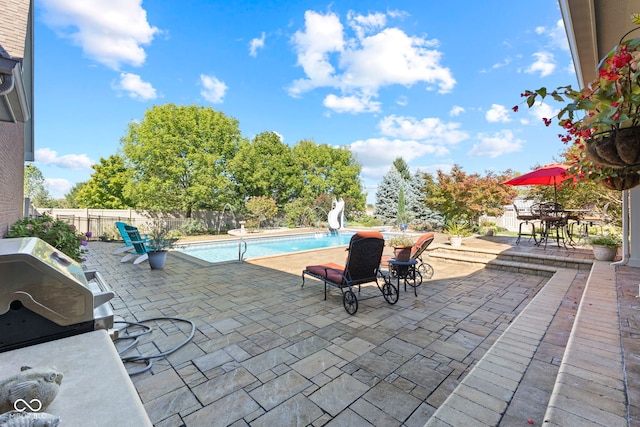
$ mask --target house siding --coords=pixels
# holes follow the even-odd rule
[[[0,238],[5,236],[11,224],[22,218],[24,210],[24,178],[25,142],[30,146],[29,151],[32,151],[31,128],[27,129],[29,138],[25,140],[25,123],[0,122]],[[0,56],[18,60],[23,59],[26,53],[32,56],[32,50],[27,48],[31,40],[30,31],[31,0],[0,0]],[[27,73],[26,81],[30,82],[32,69],[28,67],[23,73]],[[26,58],[25,63],[32,64],[32,58]],[[29,108],[33,111],[32,99]],[[31,127],[31,122],[26,124]]]
[[[0,234],[0,238],[5,236],[10,225],[22,218],[24,207],[23,187],[24,167],[24,125],[20,123],[0,122]]]

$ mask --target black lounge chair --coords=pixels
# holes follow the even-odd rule
[[[423,260],[424,253],[434,240],[435,236],[435,232],[429,232],[420,236],[414,244],[411,249],[409,260],[417,260],[416,271],[426,278],[431,280],[434,270],[432,266]],[[394,258],[389,256],[383,256],[381,264],[386,267],[389,267],[388,260]]]
[[[383,279],[379,269],[385,240],[380,232],[358,232],[350,240],[347,260],[345,266],[332,263],[311,266],[307,266],[302,273],[302,286],[304,286],[305,274],[324,282],[325,301],[327,296],[327,285],[339,288],[342,292],[344,309],[351,315],[356,314],[358,307],[358,300],[353,290],[354,286],[358,285],[358,295],[360,291],[360,284],[375,282],[387,302],[394,305],[397,301],[399,296],[397,288]],[[382,287],[378,281],[378,278],[382,279]]]
[[[400,279],[404,280],[405,290],[407,284],[414,288],[414,294],[417,296],[416,288],[422,284],[423,278],[430,279],[433,277],[434,271],[433,267],[428,263],[423,260],[423,255],[426,250],[434,240],[435,236],[435,232],[429,232],[420,236],[411,248],[409,259],[406,263],[398,263],[394,257],[384,256],[381,261],[381,265],[387,268],[389,274],[387,275],[386,280],[389,281],[395,276],[398,280],[398,284]]]

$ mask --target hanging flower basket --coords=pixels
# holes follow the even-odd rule
[[[635,171],[630,171],[621,173],[617,176],[609,177],[601,181],[601,184],[608,189],[621,191],[630,189],[640,184],[640,175]]]
[[[592,162],[603,166],[617,168],[640,165],[640,126],[633,126],[635,127],[624,128],[604,133],[597,137],[591,138],[586,141],[586,150],[587,156]]]

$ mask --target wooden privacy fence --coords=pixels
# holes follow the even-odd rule
[[[87,209],[47,209],[37,209],[39,215],[46,213],[53,218],[74,225],[79,232],[91,231],[93,240],[105,235],[108,239],[121,237],[114,223],[123,222],[140,228],[143,232],[152,225],[153,221],[157,218],[162,220],[170,230],[179,230],[189,218],[177,211],[166,212],[129,210]],[[201,220],[208,231],[225,232],[230,229],[239,228],[238,219],[232,211],[228,210],[223,212],[213,211],[193,211],[190,220]]]

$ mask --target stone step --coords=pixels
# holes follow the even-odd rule
[[[464,247],[452,247],[448,245],[437,245],[428,251],[429,256],[444,262],[457,262],[475,264],[483,264],[490,268],[494,268],[509,271],[546,276],[550,277],[559,268],[568,268],[576,270],[590,270],[593,261],[589,258],[574,258],[567,256],[562,256],[509,250],[499,251],[484,248]]]
[[[554,318],[573,280],[578,273],[575,269],[558,269],[541,290],[515,319],[430,418],[424,427],[437,427],[466,425],[481,426],[495,426],[499,425],[547,330]]]

